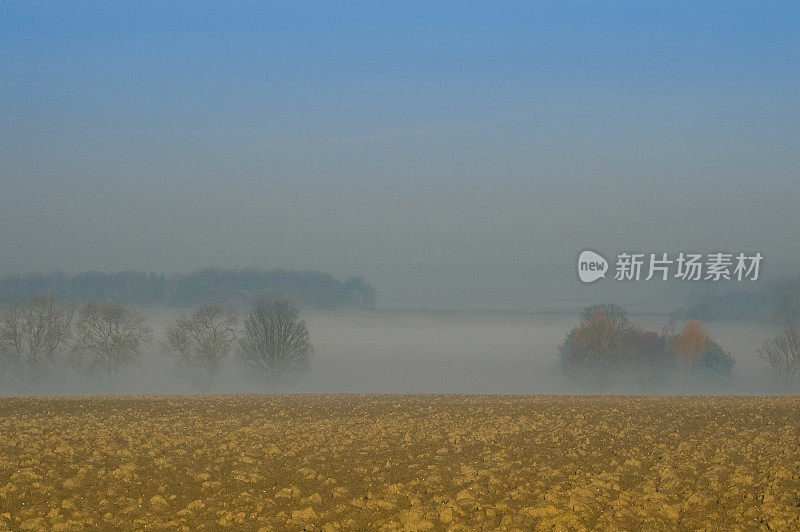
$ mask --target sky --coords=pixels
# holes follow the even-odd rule
[[[133,269],[169,273],[212,267],[288,268],[325,271],[342,278],[360,274],[377,287],[381,304],[427,308],[454,305],[534,307],[543,301],[623,296],[626,288],[601,281],[601,288],[580,285],[575,273],[575,257],[585,248],[611,256],[622,251],[762,252],[765,270],[800,270],[800,5],[795,2],[67,2],[5,1],[0,2],[0,273]]]

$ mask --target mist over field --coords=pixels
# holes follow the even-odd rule
[[[565,375],[559,366],[557,351],[567,332],[579,321],[576,313],[352,311],[305,311],[300,314],[308,326],[315,350],[308,372],[297,379],[277,386],[268,385],[242,367],[234,352],[225,360],[222,371],[209,390],[198,390],[178,365],[174,353],[167,352],[162,345],[166,324],[185,309],[158,308],[142,310],[154,330],[154,342],[144,351],[143,358],[123,369],[118,384],[110,384],[103,375],[93,377],[83,374],[63,360],[37,388],[24,390],[25,394],[46,395],[216,393],[360,393],[553,394],[771,394],[784,392],[758,356],[757,349],[779,329],[776,325],[730,321],[715,322],[710,328],[712,334],[737,361],[731,378],[715,379],[706,376],[677,375],[665,382],[642,382],[622,372],[615,381],[599,386],[576,381]],[[641,313],[630,317],[634,323],[657,330],[665,325],[667,316]],[[17,393],[13,383],[6,382],[2,393],[9,396]]]
[[[0,531],[171,530],[458,532],[473,530],[800,530],[800,30],[800,1],[488,1],[482,0],[106,1],[0,0]]]
[[[125,369],[115,392],[189,391],[161,347],[169,320],[202,304],[236,305],[242,314],[256,296],[291,300],[303,314],[315,352],[305,373],[285,390],[332,392],[579,393],[587,392],[748,393],[770,390],[757,349],[777,333],[777,314],[792,315],[792,282],[799,274],[800,182],[798,60],[797,5],[781,2],[766,5],[666,4],[657,9],[641,4],[510,3],[296,4],[51,4],[4,2],[0,7],[0,80],[0,305],[51,292],[66,302],[113,301],[141,309],[155,335],[143,358]],[[622,373],[598,389],[571,381],[559,367],[560,346],[578,322],[581,309],[601,302],[621,305],[634,323],[658,334],[677,310],[679,327],[697,317],[717,348],[736,359],[730,378],[717,383],[685,375],[645,385]],[[613,281],[614,257],[624,253],[757,253],[764,257],[757,281]],[[66,369],[54,371],[36,393],[87,393],[104,388]],[[576,257],[584,250],[596,250],[612,264],[607,278],[588,285],[577,280]],[[238,369],[232,351],[212,388],[218,391],[266,391]],[[665,355],[673,336],[633,331],[658,356]]]

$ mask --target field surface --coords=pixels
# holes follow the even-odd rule
[[[0,399],[0,529],[199,529],[305,530],[647,529],[800,529],[800,398],[743,398],[635,397],[310,395],[294,396],[127,397]]]

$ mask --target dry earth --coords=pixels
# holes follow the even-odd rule
[[[800,529],[800,398],[683,398],[488,396],[334,396],[258,396],[0,399],[0,529],[156,528],[201,529],[332,530],[619,529]]]

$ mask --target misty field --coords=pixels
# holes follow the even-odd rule
[[[800,528],[800,397],[760,398],[489,396],[294,395],[276,396],[244,395],[195,397],[17,398],[0,401],[0,529],[153,528],[197,529],[226,527],[257,530],[450,529],[601,529]]]

